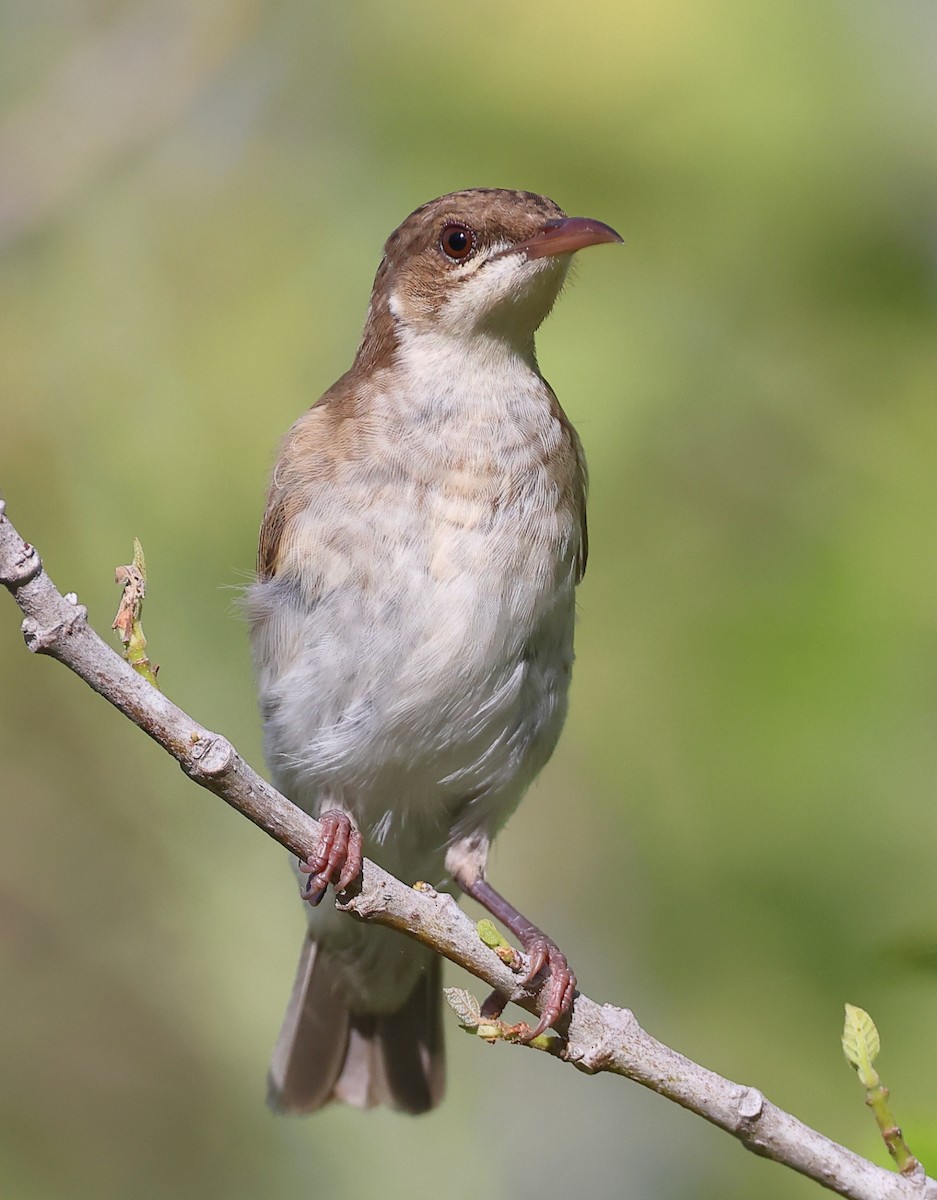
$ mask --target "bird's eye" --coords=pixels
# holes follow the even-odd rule
[[[450,224],[443,229],[440,239],[440,246],[446,256],[453,260],[460,261],[464,260],[470,256],[474,248],[475,242],[475,236],[472,230],[461,224]]]

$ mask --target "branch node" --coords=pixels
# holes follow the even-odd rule
[[[344,901],[336,900],[335,905],[341,911],[351,913],[361,919],[365,919],[388,911],[389,906],[392,902],[392,897],[384,887],[370,887],[366,885],[356,894]]]
[[[236,753],[232,744],[225,738],[219,735],[205,733],[195,737],[190,752],[190,766],[187,770],[188,775],[206,779],[216,779],[227,773],[236,762]]]
[[[85,627],[87,619],[87,608],[79,603],[74,593],[69,593],[63,599],[73,607],[73,612],[54,624],[46,626],[41,625],[39,621],[31,617],[26,617],[22,623],[21,629],[27,648],[34,653],[53,653],[59,643]]]
[[[42,569],[42,564],[40,556],[33,546],[24,540],[12,561],[4,562],[4,571],[0,575],[0,582],[12,591],[17,589],[30,581],[38,575]],[[2,519],[2,510],[0,510],[0,519]]]
[[[922,1189],[922,1194],[927,1195],[932,1195],[932,1192],[923,1190],[931,1182],[928,1178],[921,1162],[915,1158],[911,1158],[900,1171],[901,1175]]]
[[[608,1069],[614,1061],[614,1054],[604,1042],[599,1042],[590,1046],[582,1048],[568,1044],[566,1049],[565,1056],[575,1067],[584,1073],[591,1075]]]
[[[738,1099],[737,1108],[739,1119],[748,1124],[752,1124],[761,1116],[764,1108],[765,1098],[758,1089],[751,1087],[741,1089]]]
[[[599,1010],[599,1021],[592,1015],[596,1007],[584,997],[579,996],[574,1007],[567,1044],[562,1056],[584,1073],[591,1074],[613,1068],[635,1030],[642,1032],[631,1010],[604,1003]]]

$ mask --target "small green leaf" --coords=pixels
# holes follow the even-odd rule
[[[509,945],[491,920],[487,919],[482,919],[477,924],[478,934],[485,945],[494,950],[505,947],[510,948]]]
[[[842,1043],[843,1050],[848,1062],[857,1072],[861,1083],[867,1088],[876,1087],[879,1082],[879,1076],[872,1066],[880,1051],[880,1039],[878,1031],[871,1017],[864,1009],[846,1003]]]

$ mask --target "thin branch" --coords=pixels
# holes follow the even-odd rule
[[[202,727],[132,669],[87,623],[87,613],[74,595],[61,596],[43,569],[38,553],[16,533],[0,504],[0,578],[24,614],[23,633],[28,649],[60,660],[177,759],[189,777],[227,802],[295,855],[304,859],[316,849],[319,824],[267,784],[239,755],[227,739]],[[920,1170],[908,1176],[891,1173],[833,1142],[766,1100],[759,1090],[736,1084],[689,1060],[650,1036],[628,1010],[599,1004],[580,994],[563,1033],[564,1043],[557,1055],[585,1073],[608,1072],[625,1076],[679,1104],[734,1135],[751,1151],[772,1159],[853,1200],[937,1200],[937,1184]],[[475,926],[450,897],[425,886],[410,887],[366,860],[360,889],[341,906],[351,917],[385,924],[421,941],[532,1012],[538,1011],[538,997],[519,988],[516,975],[481,939]]]

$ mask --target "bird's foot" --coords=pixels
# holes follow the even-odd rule
[[[527,988],[541,972],[548,972],[548,983],[539,1021],[535,1027],[520,1035],[522,1041],[530,1041],[556,1024],[572,1008],[576,987],[576,978],[569,966],[566,957],[555,943],[525,917],[483,878],[458,879],[460,886],[518,938],[528,957],[527,970],[521,982]],[[482,1009],[483,1015],[491,1017],[499,1016],[506,1003],[506,998],[496,991],[485,1002]]]
[[[570,968],[566,957],[557,945],[539,930],[535,930],[530,936],[522,939],[528,958],[528,969],[522,981],[526,987],[545,969],[549,976],[549,984],[539,1022],[527,1035],[522,1035],[521,1040],[530,1041],[555,1025],[558,1020],[568,1012],[572,1005],[576,988],[576,976]]]
[[[302,890],[302,898],[315,907],[321,900],[331,882],[337,893],[344,891],[361,874],[363,857],[361,834],[354,826],[347,814],[338,810],[328,810],[318,817],[321,827],[320,839],[316,852],[299,865],[300,873],[310,876]]]

